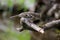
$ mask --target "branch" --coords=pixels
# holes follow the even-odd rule
[[[44,30],[38,26],[33,23],[30,23],[27,19],[22,17],[21,20],[25,23],[30,27],[39,32],[44,33]]]
[[[51,16],[53,11],[55,10],[58,4],[54,4],[53,6],[47,13],[48,16]]]
[[[59,20],[55,20],[45,24],[44,26],[43,24],[45,30],[46,29],[47,29],[55,27],[55,25],[57,25],[60,24],[60,18]],[[56,26],[56,27],[57,27],[58,26]]]

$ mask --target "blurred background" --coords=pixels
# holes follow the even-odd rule
[[[20,22],[20,18],[19,17],[13,18],[13,19],[10,19],[10,17],[22,13],[22,12],[28,12],[29,11],[37,12],[40,13],[42,17],[41,17],[42,21],[41,20],[39,25],[41,26],[41,25],[43,25],[45,22],[48,22],[52,20],[55,20],[56,19],[57,20],[57,19],[60,19],[60,6],[57,6],[57,8],[56,9],[54,5],[57,4],[57,5],[60,5],[60,1],[59,0],[43,0],[43,3],[42,0],[0,0],[0,40],[31,40],[31,34],[30,34],[30,31],[27,30],[24,30],[24,31],[20,32],[16,30],[16,28],[20,27],[20,23],[19,22]],[[33,32],[32,36],[33,35],[34,39],[32,39],[32,40],[41,40],[42,39],[42,40],[45,40],[46,39],[46,40],[60,40],[60,27],[59,30],[57,29],[56,30],[53,28],[53,31],[52,30],[49,30],[47,32],[45,32],[45,34],[43,35],[37,32]],[[48,14],[48,16],[45,15],[50,11],[51,15]],[[55,8],[55,9],[54,8]],[[51,9],[51,10],[50,10]],[[53,9],[53,10],[52,9]],[[51,10],[52,10],[52,11]],[[55,18],[56,17],[56,18]],[[41,24],[41,25],[40,24]],[[55,39],[56,38],[56,39]]]
[[[19,24],[18,21],[19,23],[18,19],[20,18],[14,18],[18,20],[13,20],[13,21],[8,17],[10,17],[14,15],[16,15],[22,12],[27,11],[28,11],[28,9],[30,5],[34,5],[35,0],[0,0],[0,40],[30,40],[31,36],[30,38],[30,34],[29,31],[26,30],[22,32],[15,31],[17,30],[14,28],[19,27]],[[29,4],[26,4],[27,3]],[[16,23],[16,21],[17,21],[17,22]],[[14,23],[15,23],[15,24],[14,25]],[[17,25],[17,23],[18,23],[18,24]]]

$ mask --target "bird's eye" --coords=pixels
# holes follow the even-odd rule
[[[25,15],[28,16],[29,16],[29,14]]]
[[[26,16],[27,16],[27,15],[26,14]]]

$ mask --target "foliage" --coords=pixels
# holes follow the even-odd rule
[[[21,32],[18,32],[14,30],[11,30],[14,28],[12,27],[13,25],[12,21],[10,21],[8,22],[8,26],[9,28],[5,31],[7,32],[1,31],[0,32],[0,40],[30,40],[30,36],[29,31],[26,30]]]

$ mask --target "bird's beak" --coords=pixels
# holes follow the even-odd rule
[[[13,16],[11,16],[10,19],[17,17],[20,17],[17,15]]]

